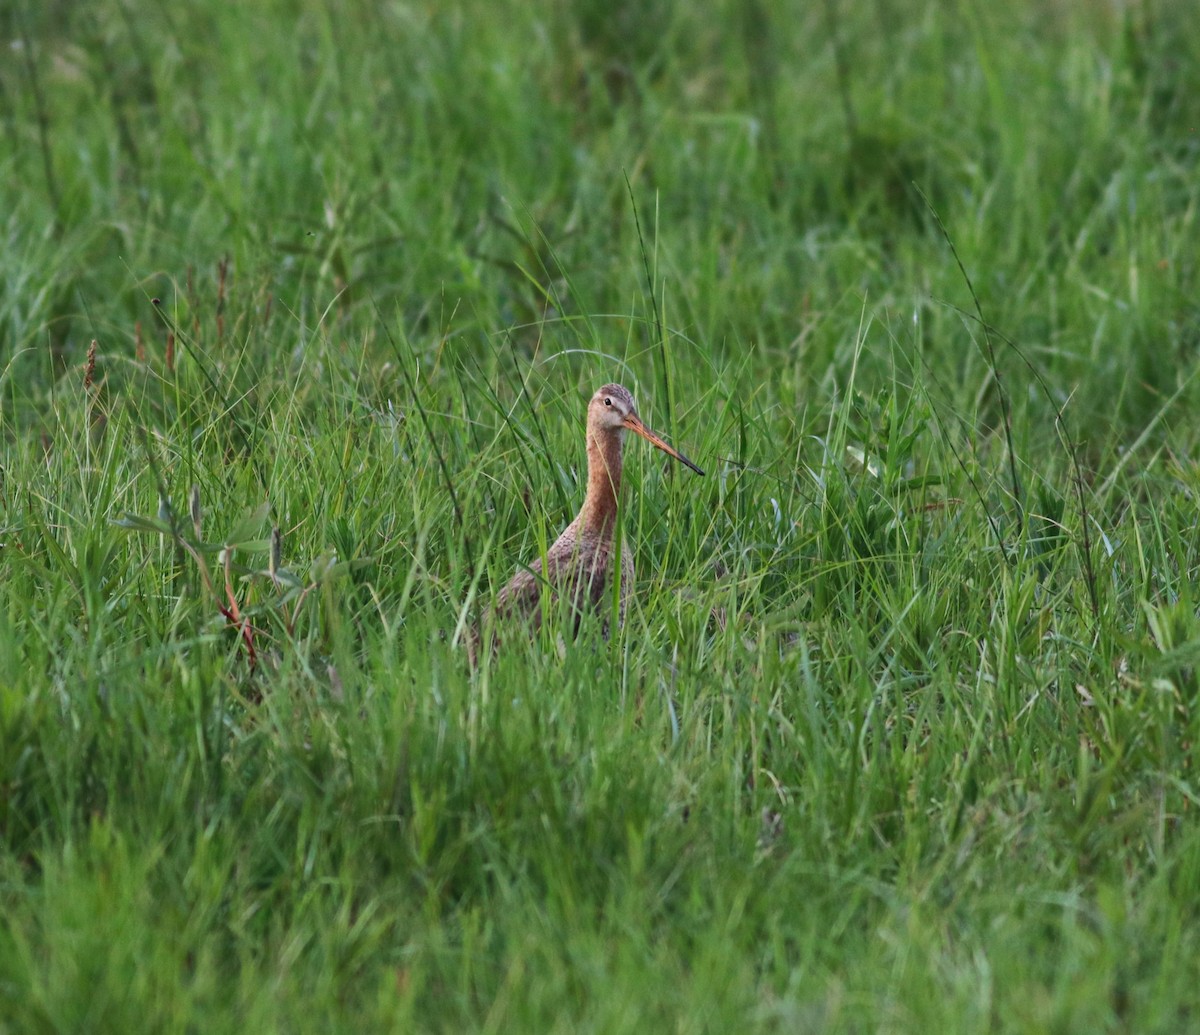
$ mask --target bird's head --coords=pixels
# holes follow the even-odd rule
[[[616,384],[608,384],[601,387],[594,395],[589,404],[588,419],[589,429],[598,434],[618,434],[624,430],[630,430],[644,438],[658,448],[700,474],[705,474],[701,469],[667,443],[663,438],[645,426],[638,415],[632,394],[623,386]]]

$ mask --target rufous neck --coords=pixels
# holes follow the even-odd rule
[[[599,431],[589,429],[587,439],[588,471],[588,488],[581,515],[585,527],[598,534],[610,534],[615,525],[620,488],[622,465],[622,446],[620,429],[606,429]]]

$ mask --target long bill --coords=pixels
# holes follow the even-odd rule
[[[623,420],[623,426],[639,435],[661,450],[702,476],[706,473],[694,463],[670,445],[660,436],[645,426],[638,416],[633,413],[628,413]]]

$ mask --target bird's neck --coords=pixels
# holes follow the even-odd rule
[[[615,527],[620,487],[622,466],[622,445],[620,432],[616,430],[599,432],[589,430],[587,438],[588,472],[588,484],[587,493],[580,516],[582,525],[589,531],[598,535],[611,535]]]

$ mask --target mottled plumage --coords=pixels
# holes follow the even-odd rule
[[[705,473],[643,424],[637,414],[632,395],[622,385],[607,384],[598,390],[589,403],[587,421],[588,484],[585,500],[577,516],[548,550],[545,559],[516,574],[497,596],[492,613],[495,617],[519,616],[537,625],[541,618],[541,594],[546,590],[570,601],[577,621],[585,611],[602,611],[611,588],[617,550],[616,529],[622,469],[622,440],[625,429],[631,430],[698,473]],[[632,554],[624,542],[620,551],[619,618],[622,622],[635,577]]]

